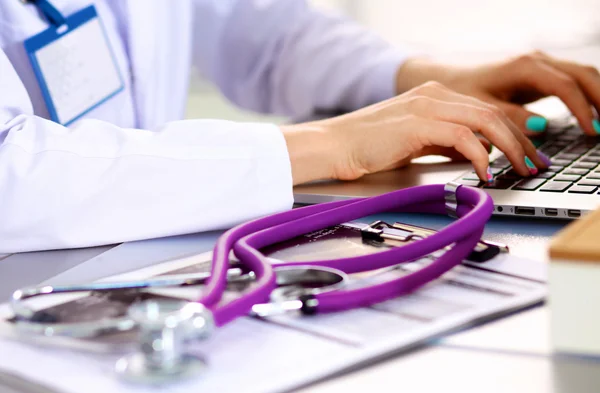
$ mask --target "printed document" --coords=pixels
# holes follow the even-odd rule
[[[234,393],[241,392],[256,393],[288,391],[412,348],[429,340],[540,302],[546,295],[544,263],[515,258],[509,254],[503,254],[488,262],[463,264],[409,295],[364,308],[344,312],[311,316],[292,314],[263,319],[243,317],[220,329],[206,341],[190,344],[188,351],[204,358],[209,363],[205,373],[195,378],[162,386],[160,390],[167,393],[212,392]],[[70,393],[149,392],[155,389],[121,382],[115,375],[113,367],[119,358],[137,349],[136,331],[88,339],[48,338],[19,334],[11,321],[10,307],[3,305],[0,310],[0,370],[18,375],[58,392]],[[88,321],[125,315],[128,306],[133,302],[154,297],[198,298],[201,287],[110,294],[90,293],[39,300],[34,306],[55,316],[62,322]],[[365,243],[353,227],[341,225],[326,231],[315,232],[265,250],[275,260],[297,261],[380,252],[388,246]],[[144,278],[168,274],[208,271],[210,267],[210,252],[164,263],[106,279],[111,280]],[[404,275],[429,263],[435,255],[392,268],[352,275],[350,285],[363,286]],[[239,295],[240,285],[232,285],[225,294],[227,299]]]

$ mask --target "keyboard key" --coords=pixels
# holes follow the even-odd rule
[[[575,185],[568,190],[569,193],[590,194],[594,193],[597,188],[596,186],[585,186]]]
[[[587,136],[582,137],[585,138],[578,144],[589,149],[597,147],[599,143],[598,139],[595,137]]]
[[[474,171],[471,172],[465,175],[463,175],[462,179],[467,180],[479,180],[479,178],[476,172]],[[504,170],[501,168],[491,168],[493,175],[495,176],[502,172]]]
[[[560,174],[553,179],[553,180],[563,182],[575,182],[581,178],[581,176],[575,175],[566,175]]]
[[[588,155],[587,156],[583,156],[579,161],[580,162],[593,163],[597,164],[600,163],[600,156]]]
[[[515,184],[516,180],[495,179],[492,183],[486,183],[483,188],[494,189],[506,189],[510,188],[513,184]]]
[[[553,156],[561,151],[563,147],[555,146],[550,146],[546,148],[538,149],[541,151],[545,154],[550,157]]]
[[[598,165],[598,163],[594,163],[590,162],[581,161],[572,165],[571,168],[584,169],[593,169],[597,167]]]
[[[595,155],[591,154],[583,157],[581,160],[583,162],[600,163],[600,155]]]
[[[548,171],[542,171],[544,172],[540,172],[533,178],[537,178],[548,179],[553,177],[557,174],[556,172]]]
[[[600,179],[600,173],[594,172],[595,173],[591,173],[586,176],[587,179]]]
[[[545,180],[547,179],[537,178],[533,178],[529,179],[525,179],[518,183],[513,189],[516,190],[525,190],[532,191],[538,188],[547,181]]]
[[[473,171],[463,176],[462,180],[475,180],[479,181],[480,180],[477,174]]]
[[[563,148],[571,144],[571,142],[569,141],[554,140],[548,143],[548,147],[556,147]]]
[[[500,175],[495,179],[509,181],[514,181],[523,179],[523,177],[518,175],[508,174],[510,173],[507,173]]]
[[[578,182],[578,185],[597,186],[600,186],[600,179],[593,179],[585,178],[587,179],[583,179]]]
[[[554,165],[561,166],[565,167],[571,164],[572,161],[567,160],[563,160],[552,158],[552,164]]]
[[[573,168],[572,167],[564,170],[561,174],[562,175],[576,175],[581,176],[585,175],[590,172],[588,169],[581,169]]]
[[[559,172],[563,170],[564,168],[564,166],[553,165],[548,168],[548,171],[555,172]]]
[[[584,134],[582,134],[582,131],[576,128],[572,127],[571,128],[564,132],[562,135],[574,135],[578,138],[584,137]]]
[[[563,192],[570,187],[572,183],[560,181],[553,181],[546,183],[540,190],[540,191],[549,192]]]
[[[459,183],[466,186],[475,187],[480,187],[483,183],[484,182],[473,180],[466,179],[462,179],[457,182]]]
[[[523,176],[522,176],[516,172],[512,167],[511,169],[504,173],[503,175],[508,176],[506,177],[517,178],[523,178]]]
[[[575,148],[570,148],[565,150],[564,153],[564,154],[575,155],[578,157],[588,152],[589,150],[589,148],[583,147],[577,147]]]
[[[580,136],[574,133],[573,134],[565,133],[563,134],[559,135],[555,138],[558,140],[563,141],[574,141],[578,139],[579,137]]]
[[[579,158],[580,154],[574,154],[562,153],[553,157],[553,161],[556,160],[560,160],[573,161]]]
[[[500,157],[494,161],[490,163],[490,167],[497,168],[507,168],[511,166],[510,161],[505,157]]]

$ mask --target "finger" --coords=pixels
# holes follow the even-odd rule
[[[522,176],[530,176],[530,171],[525,162],[525,150],[522,144],[515,135],[496,113],[487,108],[477,107],[473,105],[455,102],[447,102],[427,97],[416,97],[410,101],[410,110],[418,116],[463,125],[474,131],[480,132],[484,136],[494,145],[503,152],[511,162],[515,170]]]
[[[589,135],[596,135],[592,123],[594,119],[594,115],[592,111],[591,104],[587,99],[576,80],[566,73],[554,67],[539,59],[533,59],[515,71],[518,73],[518,77],[523,85],[531,87],[544,94],[556,96],[561,99],[577,119],[584,132]]]
[[[551,166],[551,162],[549,158],[545,156],[542,152],[538,151],[536,147],[530,139],[523,133],[512,119],[508,117],[505,111],[493,104],[491,106],[492,110],[500,116],[509,127],[519,142],[524,148],[526,157],[525,161],[531,174],[535,175],[537,172],[537,168],[546,169]],[[540,117],[536,120],[542,119],[542,122],[547,119]],[[531,127],[531,117],[528,121]]]
[[[545,157],[540,159],[540,154],[532,143],[506,114],[496,106],[484,102],[474,97],[463,95],[446,88],[440,84],[430,83],[424,86],[423,93],[447,102],[457,102],[466,103],[482,109],[486,109],[495,113],[509,129],[525,151],[525,156],[529,158],[529,163],[535,168],[548,168],[548,161]],[[522,167],[521,163],[512,163],[516,171],[524,176],[536,170],[528,170],[528,173],[518,169]],[[500,146],[497,147],[504,151]],[[530,164],[525,164],[526,167]],[[510,159],[509,155],[506,157]],[[492,140],[490,141],[495,144]]]
[[[491,110],[493,112],[507,125],[523,148],[526,156],[525,162],[531,174],[534,175],[537,173],[537,168],[546,169],[551,165],[550,159],[540,152],[537,149],[533,143],[522,131],[516,124],[506,113],[504,110],[496,105],[483,102],[473,97],[463,96],[478,107]],[[547,123],[545,118],[536,115],[537,119],[528,118],[529,127],[533,126],[531,120],[540,120],[545,123]],[[547,128],[547,124],[543,125]]]
[[[544,132],[545,132],[548,126],[548,120],[544,117],[538,114],[528,111],[524,107],[498,100],[491,100],[493,104],[500,108],[518,127],[525,135],[533,137],[539,136]]]
[[[600,114],[600,72],[594,66],[584,66],[576,63],[549,58],[545,58],[543,61],[569,75],[576,80],[589,102],[595,107],[598,114]],[[596,134],[600,134],[600,122],[596,119],[592,119],[592,128]]]
[[[577,81],[584,92],[599,113],[600,113],[600,72],[596,67],[589,65],[585,65],[552,57],[540,51],[533,53],[533,56],[561,71],[567,73]]]
[[[415,158],[434,155],[446,157],[454,161],[460,162],[469,160],[466,157],[453,148],[444,147],[438,146],[431,146],[423,149],[419,152],[414,155],[414,159]],[[488,141],[484,139],[478,138],[480,142],[489,154],[491,151],[493,146]]]
[[[430,119],[414,116],[411,120],[415,123],[412,127],[415,139],[420,143],[423,149],[432,146],[437,146],[449,148],[453,148],[468,160],[471,161],[478,176],[481,180],[486,182],[492,179],[488,176],[489,168],[489,156],[487,151],[471,129],[466,126],[449,122]]]

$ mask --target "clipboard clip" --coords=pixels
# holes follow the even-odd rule
[[[430,229],[412,225],[397,222],[392,225],[382,220],[378,220],[360,229],[363,241],[385,242],[387,240],[401,242],[405,243],[425,238],[436,233],[437,231]],[[468,261],[480,263],[486,262],[492,259],[500,253],[508,253],[509,249],[507,245],[482,239],[477,244],[475,248],[467,258]]]

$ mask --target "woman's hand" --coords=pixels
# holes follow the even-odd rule
[[[400,93],[431,80],[435,80],[460,93],[476,97],[494,105],[503,110],[522,131],[531,136],[544,131],[547,125],[547,120],[540,116],[525,109],[521,106],[547,96],[556,96],[562,100],[577,119],[584,132],[589,135],[600,135],[600,124],[593,108],[600,113],[600,73],[596,68],[553,58],[541,52],[535,52],[505,61],[472,68],[450,67],[433,63],[422,59],[410,59],[397,72],[397,89]]]
[[[525,162],[526,156],[538,168],[546,168],[549,164],[548,158],[540,154],[529,140],[501,109],[472,97],[457,93],[436,82],[428,82],[396,97],[342,116],[315,122],[282,127],[291,159],[294,184],[320,179],[352,180],[367,174],[407,165],[413,157],[431,154],[442,154],[450,156],[457,153],[472,162],[476,172],[483,182],[491,179],[488,150],[474,133],[479,133],[505,153],[516,171],[523,176],[537,173],[537,169],[528,167]]]

